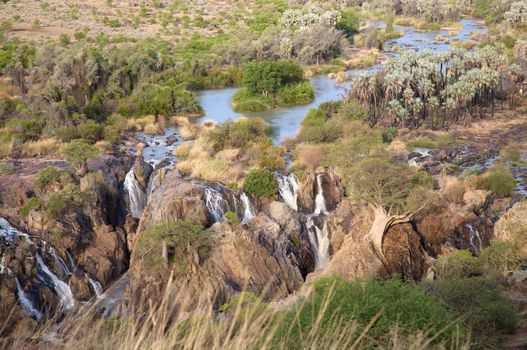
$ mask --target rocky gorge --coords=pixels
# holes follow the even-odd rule
[[[169,282],[185,300],[192,300],[183,307],[192,308],[204,302],[218,308],[240,291],[250,291],[266,300],[281,300],[300,290],[304,283],[317,277],[337,273],[347,279],[397,275],[416,281],[434,276],[434,259],[453,250],[466,249],[476,254],[494,239],[499,239],[505,221],[518,221],[524,211],[521,191],[513,199],[499,197],[489,191],[460,188],[453,194],[449,185],[449,176],[440,170],[434,171],[439,200],[417,214],[410,222],[391,226],[385,234],[383,248],[384,259],[380,258],[366,234],[374,219],[374,209],[368,204],[347,197],[337,173],[330,169],[298,177],[293,174],[276,174],[279,185],[279,197],[261,199],[217,183],[207,183],[183,176],[167,162],[159,161],[155,167],[132,152],[113,152],[87,164],[88,174],[74,178],[86,203],[81,211],[67,210],[56,220],[50,221],[42,210],[32,208],[25,216],[19,215],[24,203],[40,191],[34,180],[36,171],[45,167],[48,163],[24,163],[23,171],[0,179],[6,185],[0,195],[2,205],[0,226],[1,260],[0,287],[5,315],[14,311],[16,321],[13,325],[33,322],[68,313],[86,303],[105,299],[104,291],[125,273],[124,285],[110,303],[100,302],[103,315],[128,312],[158,300]],[[153,269],[135,249],[145,231],[155,223],[181,220],[203,227],[210,235],[212,243],[206,255],[194,255],[186,259],[175,246],[173,263]],[[474,159],[475,153],[458,146],[429,152],[414,151],[404,155],[413,164],[429,168],[451,163],[446,159]],[[56,164],[67,172],[72,172],[65,164]],[[148,144],[143,153],[148,154]]]

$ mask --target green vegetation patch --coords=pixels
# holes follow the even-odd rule
[[[252,194],[258,197],[272,197],[277,194],[279,185],[273,172],[266,169],[252,169],[246,176],[243,188],[245,192]]]

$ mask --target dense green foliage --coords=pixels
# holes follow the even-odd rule
[[[359,20],[358,16],[356,12],[353,8],[349,8],[342,11],[339,19],[337,23],[336,28],[343,31],[347,36],[352,36],[358,32],[359,26]]]
[[[292,349],[301,349],[310,345],[303,342],[303,335],[308,334],[312,327],[319,326],[318,332],[333,334],[339,334],[339,329],[331,329],[327,327],[345,327],[351,322],[357,322],[357,332],[354,336],[355,340],[362,330],[370,326],[367,337],[372,337],[382,344],[390,338],[390,331],[396,329],[403,334],[411,334],[419,330],[426,332],[430,335],[437,335],[436,343],[446,342],[447,344],[463,337],[464,331],[463,327],[460,323],[455,321],[454,313],[439,299],[425,293],[416,286],[394,279],[382,282],[372,280],[362,281],[345,281],[335,277],[319,279],[313,283],[314,291],[312,298],[297,310],[289,311],[281,322],[277,332],[276,338]]]
[[[495,170],[488,173],[483,176],[483,182],[482,186],[483,188],[491,191],[500,196],[510,196],[513,194],[517,184],[516,180],[510,172],[502,170]]]
[[[234,95],[232,100],[234,109],[239,112],[255,112],[273,108],[276,104],[284,106],[307,103],[311,102],[314,97],[314,90],[310,83],[304,79],[303,69],[299,64],[292,60],[279,60],[275,61],[257,61],[247,64],[245,67],[243,79],[243,88]]]
[[[243,188],[245,192],[252,194],[258,197],[272,197],[276,195],[278,191],[278,182],[273,172],[266,169],[253,169],[246,175],[244,184]]]

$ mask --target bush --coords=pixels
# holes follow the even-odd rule
[[[264,95],[275,94],[283,87],[290,84],[294,84],[302,82],[304,79],[304,74],[301,66],[293,60],[279,60],[275,61],[255,61],[250,63],[245,66],[243,81],[243,85],[250,94],[260,94]]]
[[[450,342],[459,324],[455,321],[453,313],[437,297],[427,294],[416,286],[396,279],[392,279],[384,282],[374,280],[362,281],[345,281],[338,277],[317,279],[313,284],[314,291],[311,299],[297,309],[288,312],[280,322],[275,338],[286,346],[283,348],[296,349],[307,348],[311,345],[306,343],[305,336],[316,326],[318,333],[337,336],[353,322],[357,323],[357,334],[351,338],[357,339],[360,332],[368,328],[367,337],[375,339],[376,344],[388,343],[392,331],[397,331],[404,335],[409,335],[421,331],[430,336],[438,336],[434,339],[435,343]]]
[[[359,20],[358,16],[356,12],[353,8],[349,8],[341,12],[340,18],[336,26],[336,28],[344,32],[348,36],[352,36],[358,32],[359,26]]]
[[[247,89],[243,88],[237,91],[233,96],[232,101],[232,107],[235,112],[244,113],[251,113],[264,111],[273,108],[275,103],[273,99],[267,96],[250,93]]]
[[[235,121],[228,120],[221,125],[215,130],[211,131],[207,136],[209,140],[213,145],[214,151],[218,152],[226,148],[240,148],[244,147],[249,143],[261,139],[270,133],[271,130],[264,120],[259,118],[241,118]]]
[[[62,150],[62,154],[69,163],[75,167],[82,167],[88,158],[94,158],[99,155],[98,150],[92,145],[81,140],[74,140],[64,146]]]
[[[87,120],[86,122],[82,123],[77,126],[77,137],[87,140],[94,143],[102,139],[103,137],[104,126],[92,120]]]
[[[494,280],[482,277],[475,277],[473,278],[454,278],[443,280],[439,280],[425,283],[424,287],[427,292],[440,298],[453,310],[460,316],[463,316],[465,321],[474,337],[476,344],[473,344],[474,348],[490,348],[498,346],[500,336],[513,333],[517,327],[518,317],[513,303],[504,296],[498,283]]]
[[[515,179],[512,174],[507,171],[503,170],[495,170],[489,173],[488,173],[483,176],[483,189],[491,191],[496,194],[503,197],[507,197],[513,194],[517,184]]]
[[[382,139],[384,143],[390,143],[395,137],[397,133],[397,128],[393,127],[389,127],[382,130]]]
[[[184,221],[170,221],[165,223],[155,224],[142,233],[137,243],[134,253],[136,257],[142,259],[148,269],[159,270],[162,266],[163,262],[162,251],[162,244],[164,240],[173,253],[169,257],[171,264],[182,262],[179,266],[182,270],[188,265],[186,261],[182,261],[182,256],[176,254],[176,250],[179,253],[185,253],[189,259],[194,259],[194,253],[197,253],[201,259],[205,258],[212,242],[210,233],[203,230],[201,226]],[[176,272],[181,270],[175,269]]]
[[[10,175],[14,173],[15,171],[15,166],[11,163],[7,162],[3,162],[1,163],[0,164],[0,175]]]
[[[310,103],[314,98],[314,89],[312,85],[309,81],[305,81],[297,84],[291,84],[286,86],[279,91],[278,96],[278,101],[279,105],[286,106],[305,104]]]
[[[38,171],[35,177],[35,184],[41,189],[49,185],[54,183],[59,184],[59,183],[64,184],[71,182],[71,178],[69,173],[53,166],[48,166],[43,169]]]
[[[273,172],[265,169],[253,169],[246,176],[243,188],[245,192],[252,194],[258,197],[272,197],[276,195],[278,190],[279,185]]]
[[[224,215],[228,222],[233,225],[238,224],[239,224],[239,220],[237,214],[231,211],[229,211],[224,214]]]
[[[51,194],[45,203],[47,217],[51,219],[56,219],[63,215],[66,211],[68,207],[68,204],[61,193],[57,192]]]
[[[31,197],[23,206],[19,208],[19,215],[23,217],[27,217],[31,211],[32,210],[38,208],[41,204],[41,202],[39,198],[35,197]]]

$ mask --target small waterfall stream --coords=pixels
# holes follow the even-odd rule
[[[481,236],[478,230],[474,227],[473,223],[469,223],[465,225],[469,230],[469,235],[470,233],[469,239],[469,243],[472,249],[475,254],[479,253],[483,248],[483,244]],[[475,242],[475,241],[477,241],[477,247]]]
[[[88,279],[91,286],[97,298],[98,298],[102,295],[103,291],[103,289],[100,283],[94,279],[88,276]]]
[[[17,276],[15,276],[16,287],[17,289],[17,293],[20,305],[25,312],[32,317],[39,321],[42,319],[42,314],[35,306],[31,300],[26,294],[23,290],[21,286]]]
[[[127,192],[129,197],[129,208],[130,212],[134,218],[140,219],[143,211],[146,205],[147,200],[147,196],[144,190],[142,189],[137,180],[134,173],[134,168],[132,167],[125,177],[124,188]]]
[[[293,210],[298,211],[298,205],[297,201],[298,197],[298,188],[299,186],[298,181],[294,173],[289,174],[291,175],[285,176],[281,174],[277,174],[277,178],[279,185],[279,193],[285,203]]]
[[[210,187],[206,187],[204,191],[205,197],[205,202],[207,209],[213,218],[215,223],[223,217],[225,213],[226,202],[223,198],[223,195],[218,191]]]
[[[318,174],[316,178],[317,182],[317,192],[315,200],[315,209],[313,215],[317,216],[318,215],[322,214],[327,216],[328,212],[326,206],[325,199],[323,191],[322,182],[322,174]]]
[[[48,267],[44,262],[41,256],[37,253],[36,257],[39,270],[37,274],[40,280],[49,287],[54,290],[59,299],[60,303],[62,309],[67,311],[72,310],[75,306],[75,300],[71,291],[70,287],[64,282],[59,279],[54,273],[50,271]]]
[[[242,224],[248,224],[254,217],[255,216],[253,208],[249,198],[245,192],[244,192],[240,195],[240,199],[243,205],[244,210]]]

